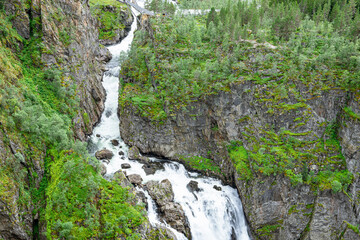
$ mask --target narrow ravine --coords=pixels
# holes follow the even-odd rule
[[[174,193],[174,201],[181,205],[189,222],[191,230],[192,239],[197,240],[205,240],[232,239],[245,240],[249,239],[244,215],[241,202],[237,191],[229,186],[222,185],[220,181],[212,178],[202,176],[197,173],[188,172],[182,164],[154,158],[150,158],[150,162],[157,162],[163,166],[151,175],[146,175],[142,163],[128,159],[128,151],[129,147],[124,143],[120,136],[119,123],[119,119],[117,115],[119,84],[119,59],[123,52],[126,52],[130,47],[134,37],[134,31],[138,28],[135,20],[128,35],[121,43],[108,47],[113,57],[107,66],[107,70],[104,75],[103,84],[107,94],[105,105],[105,110],[102,116],[101,121],[95,129],[89,141],[91,155],[97,151],[105,148],[114,152],[114,156],[108,164],[105,164],[107,169],[106,177],[110,177],[121,168],[121,164],[127,163],[131,165],[131,168],[125,170],[127,174],[140,174],[144,183],[151,180],[160,181],[167,179],[171,182]],[[156,206],[147,192],[145,192],[148,202],[148,207],[149,219],[152,224],[160,224],[156,210]],[[196,192],[190,192],[186,186],[191,180],[197,181],[200,191]],[[178,239],[187,239],[183,235],[173,230]],[[120,145],[114,146],[110,140],[117,140]],[[139,191],[145,191],[140,188]]]

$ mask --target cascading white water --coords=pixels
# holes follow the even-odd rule
[[[110,176],[121,168],[121,164],[126,163],[130,164],[131,168],[126,170],[127,174],[135,173],[141,175],[145,183],[151,180],[155,180],[159,181],[167,179],[171,182],[174,193],[175,201],[181,205],[189,222],[193,240],[225,240],[232,239],[236,234],[236,239],[241,240],[245,240],[249,239],[241,202],[236,190],[228,186],[222,185],[220,181],[209,177],[203,177],[196,173],[189,172],[179,163],[150,158],[151,161],[162,162],[164,167],[163,171],[158,169],[154,175],[146,175],[142,168],[143,164],[128,159],[128,147],[122,140],[120,136],[119,121],[117,114],[118,101],[119,79],[118,77],[120,68],[119,61],[122,52],[126,52],[130,48],[136,28],[136,22],[135,20],[127,37],[120,43],[116,45],[108,47],[113,57],[107,66],[107,70],[104,75],[103,84],[107,94],[105,105],[105,109],[100,122],[94,130],[93,134],[90,139],[91,151],[93,154],[98,150],[105,148],[111,150],[115,155],[107,166],[107,175]],[[152,224],[160,224],[159,219],[156,215],[156,208],[154,202],[151,201],[149,194],[145,193],[148,199],[149,213],[149,219]],[[190,192],[186,186],[191,180],[196,180],[201,191],[194,193]],[[178,239],[186,239],[183,235],[172,229],[175,233]],[[113,146],[111,142],[114,138],[120,142],[119,146]],[[214,189],[214,185],[221,186],[220,191]],[[117,155],[119,151],[124,151],[124,156]]]

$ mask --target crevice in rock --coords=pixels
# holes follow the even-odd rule
[[[313,206],[310,216],[309,222],[307,224],[305,228],[301,233],[299,239],[300,240],[305,240],[307,237],[310,230],[311,222],[312,224],[314,214],[318,200],[318,196],[319,196],[317,193],[315,200],[314,198]]]

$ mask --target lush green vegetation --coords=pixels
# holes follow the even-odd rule
[[[207,172],[207,174],[210,170],[210,173],[220,174],[221,172],[220,168],[210,159],[198,156],[189,156],[191,157],[180,156],[179,159],[184,162],[184,164],[189,166],[193,169],[196,169],[203,172]]]
[[[267,125],[260,129],[252,125],[248,118],[239,119],[239,124],[246,124],[242,140],[247,149],[238,142],[229,145],[229,155],[243,180],[249,180],[258,174],[267,176],[281,174],[286,175],[293,184],[305,183],[321,190],[332,189],[336,192],[347,188],[353,177],[346,169],[346,165],[337,134],[338,122],[325,122],[317,126],[326,130],[323,136],[316,136],[312,131],[304,132],[298,130],[308,122],[312,115],[309,103],[312,99],[331,89],[338,89],[354,92],[360,87],[360,55],[359,34],[360,2],[355,0],[345,1],[308,1],[304,0],[284,1],[261,0],[248,2],[244,1],[234,2],[228,1],[218,12],[213,7],[207,16],[184,16],[158,17],[151,20],[152,31],[138,31],[128,59],[122,63],[123,89],[119,101],[122,106],[135,106],[140,114],[156,121],[175,115],[179,111],[186,112],[186,107],[192,103],[222,91],[231,91],[233,84],[251,84],[252,88],[247,91],[255,97],[256,102],[265,106],[264,111],[270,116],[289,114],[295,124],[292,129],[274,130],[273,126]],[[343,111],[353,118],[359,118],[348,106]],[[182,5],[201,1],[182,1]]]
[[[123,17],[122,12],[129,7],[125,4],[121,3],[116,0],[90,0],[89,3],[90,3],[92,15],[94,15],[100,23],[99,32],[99,39],[105,39],[107,40],[115,38],[119,30],[125,29],[125,25],[122,23]],[[110,10],[108,6],[113,6],[115,10]]]
[[[97,168],[84,161],[81,155],[69,151],[60,153],[54,152],[55,156],[50,155],[54,158],[50,174],[52,177],[46,192],[47,196],[46,216],[47,224],[47,239],[67,238],[86,239],[92,238],[111,239],[121,238],[132,239],[141,239],[139,235],[135,233],[138,226],[143,222],[144,218],[142,214],[143,207],[134,205],[133,195],[129,193],[127,189],[122,188],[117,180],[109,182],[101,177],[97,172]]]
[[[89,156],[85,143],[74,140],[72,119],[80,113],[79,100],[76,94],[77,86],[69,84],[59,66],[51,68],[45,68],[40,58],[45,48],[42,42],[41,22],[37,19],[31,19],[31,23],[34,27],[30,40],[22,39],[12,27],[9,17],[0,8],[0,127],[1,145],[6,147],[1,151],[0,170],[0,200],[6,204],[8,214],[19,214],[20,221],[25,214],[38,215],[41,221],[47,222],[46,235],[48,239],[87,239],[91,238],[112,239],[118,238],[135,239],[141,239],[136,230],[144,220],[143,206],[136,205],[132,194],[126,188],[122,188],[116,180],[109,182],[103,179],[99,173],[99,162]],[[34,226],[34,239],[39,233],[39,228]],[[14,203],[14,197],[18,194],[19,200]],[[43,171],[45,176],[37,175]],[[16,151],[15,155],[10,151]],[[34,210],[30,212],[32,205]]]

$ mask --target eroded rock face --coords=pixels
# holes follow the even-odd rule
[[[85,140],[86,135],[91,134],[94,125],[99,121],[101,114],[104,109],[105,91],[101,83],[106,62],[111,59],[111,55],[105,47],[100,45],[98,37],[97,22],[91,15],[89,6],[78,0],[58,0],[54,1],[50,0],[44,0],[39,3],[39,12],[41,16],[44,50],[42,56],[42,61],[50,68],[56,66],[63,72],[64,81],[71,86],[76,86],[77,91],[77,96],[80,100],[80,104],[78,114],[73,120],[76,137],[81,140]],[[53,17],[55,12],[57,17]]]
[[[136,146],[144,153],[152,153],[172,159],[181,160],[181,156],[201,156],[212,159],[221,169],[226,176],[225,180],[229,183],[235,182],[244,206],[244,211],[255,237],[262,239],[268,239],[263,234],[264,229],[273,229],[267,234],[273,239],[337,239],[345,228],[344,220],[353,225],[360,224],[359,215],[360,211],[359,204],[360,182],[358,174],[360,170],[360,121],[344,115],[343,109],[347,104],[355,113],[360,114],[359,93],[348,93],[338,89],[321,90],[297,84],[297,91],[301,92],[302,104],[298,104],[298,95],[288,92],[284,100],[274,103],[272,97],[267,95],[273,91],[264,85],[255,85],[249,82],[233,85],[230,92],[223,92],[192,103],[185,111],[177,110],[174,117],[169,117],[164,123],[159,125],[144,117],[139,115],[134,107],[128,106],[119,109],[121,135],[126,143]],[[264,138],[268,138],[266,131],[278,134],[285,130],[293,133],[292,137],[298,141],[315,142],[320,138],[327,139],[326,130],[333,122],[338,122],[340,127],[338,133],[341,140],[342,151],[346,159],[346,168],[353,173],[355,179],[350,187],[351,202],[345,194],[311,189],[309,185],[293,185],[287,177],[281,174],[266,176],[256,173],[249,183],[241,180],[229,158],[226,146],[232,141],[241,141],[245,149],[252,150],[257,142]],[[317,174],[321,169],[320,163],[328,157],[339,154],[335,152],[325,155],[320,151],[311,153],[316,156],[315,161],[309,163],[308,170]],[[346,239],[354,239],[358,237],[350,230],[345,230]],[[336,162],[331,165],[342,171],[341,162]],[[293,168],[295,173],[301,174],[301,168]],[[307,149],[312,149],[316,148],[315,144],[310,144]],[[306,148],[300,150],[307,152]]]
[[[165,221],[172,227],[178,231],[182,233],[190,239],[191,239],[191,234],[189,225],[187,219],[183,210],[180,204],[174,202],[174,195],[170,181],[166,179],[160,182],[156,181],[151,181],[147,182],[145,186],[148,191],[150,196],[154,199],[160,210],[161,218]]]

